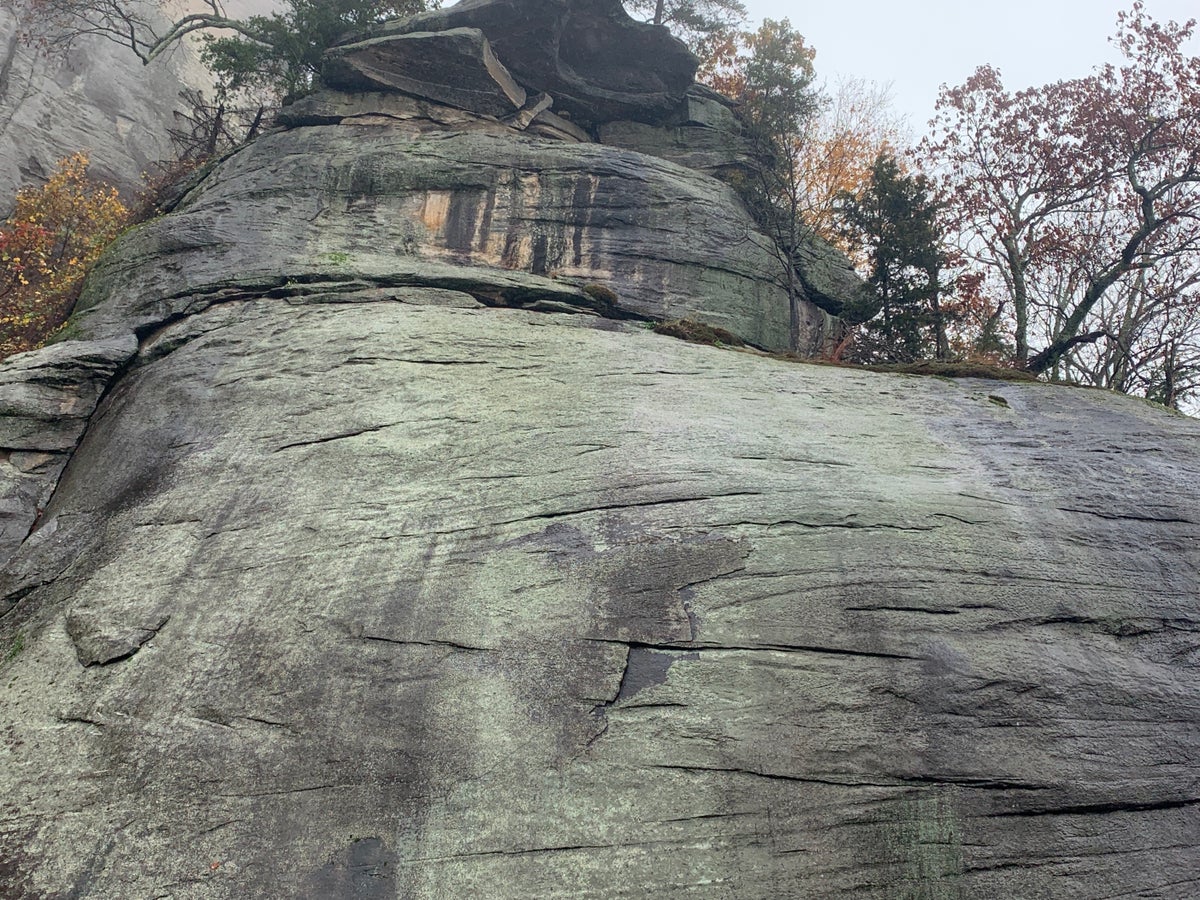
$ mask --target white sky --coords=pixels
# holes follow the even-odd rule
[[[1088,74],[1094,66],[1120,58],[1106,40],[1115,32],[1117,12],[1132,6],[1132,0],[923,0],[916,4],[897,0],[834,0],[822,3],[798,3],[794,0],[745,0],[752,20],[787,18],[817,52],[815,62],[818,78],[832,80],[838,75],[864,78],[881,83],[891,82],[895,112],[906,115],[915,134],[923,133],[942,83],[961,84],[979,65],[990,64],[1000,69],[1006,88],[1016,89]],[[1146,12],[1157,21],[1200,19],[1200,3],[1195,0],[1145,0]],[[1200,54],[1200,41],[1192,41],[1192,52]]]

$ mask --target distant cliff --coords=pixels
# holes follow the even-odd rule
[[[91,175],[129,190],[139,186],[141,173],[157,160],[171,157],[168,133],[184,82],[181,60],[145,69],[127,50],[103,39],[83,39],[67,59],[46,59],[18,43],[16,20],[10,10],[0,11],[0,212],[7,213],[18,188],[46,177],[60,158],[84,149],[92,160]]]
[[[0,881],[11,898],[851,897],[1190,897],[1200,872],[1200,424],[1127,397],[1047,385],[881,375],[681,342],[645,327],[656,319],[685,317],[723,327],[762,349],[787,340],[786,296],[770,245],[714,170],[744,164],[726,107],[690,82],[686,56],[662,31],[633,25],[607,0],[471,1],[348,43],[330,54],[327,90],[287,109],[280,127],[212,167],[167,215],[124,236],[92,276],[66,341],[0,365]],[[816,249],[807,279],[833,298],[858,287],[843,259]],[[806,300],[805,347],[818,349],[838,322]]]

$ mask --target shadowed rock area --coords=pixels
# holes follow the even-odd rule
[[[293,107],[281,128],[220,163],[166,216],[124,237],[92,277],[68,341],[0,364],[0,497],[0,711],[0,892],[6,899],[587,897],[1192,898],[1200,885],[1200,423],[1126,397],[1046,385],[875,374],[687,343],[647,330],[645,320],[687,315],[771,348],[787,333],[771,248],[724,185],[675,161],[533,128],[543,109],[511,121],[400,93],[326,91]],[[824,253],[823,294],[856,288],[837,258]],[[806,304],[809,348],[837,325]],[[525,83],[532,111],[545,86]]]

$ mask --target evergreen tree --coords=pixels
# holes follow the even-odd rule
[[[402,0],[398,2],[380,2],[376,0],[287,0],[282,11],[266,16],[252,16],[242,23],[245,27],[240,33],[218,37],[207,35],[202,58],[216,76],[220,95],[224,97],[247,91],[265,90],[286,101],[311,89],[319,77],[322,56],[325,50],[349,32],[359,31],[390,18],[413,14],[426,8],[425,0]]]
[[[876,295],[876,309],[865,311],[855,354],[863,361],[908,362],[933,355],[942,360],[949,356],[945,316],[941,303],[940,272],[944,262],[938,218],[939,206],[930,195],[929,183],[924,176],[906,174],[894,156],[886,153],[877,156],[866,188],[860,196],[843,195],[840,212],[849,239],[864,247],[869,261],[868,281]]]
[[[801,173],[805,135],[808,123],[820,107],[820,96],[814,85],[813,50],[787,20],[764,20],[758,31],[741,36],[744,50],[735,61],[734,69],[723,85],[740,102],[739,113],[760,163],[752,177],[730,179],[764,232],[771,238],[781,269],[789,303],[789,348],[795,353],[799,348],[800,301],[802,292],[795,268],[794,253],[809,231],[802,220],[805,196]]]
[[[734,39],[739,27],[746,17],[747,11],[741,0],[625,0],[625,6],[631,15],[654,24],[666,26],[703,60],[707,59],[723,45]]]

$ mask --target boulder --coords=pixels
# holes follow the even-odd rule
[[[1200,577],[1200,425],[1130,398],[1045,385],[907,377],[804,365],[680,342],[610,318],[490,308],[417,287],[395,297],[349,286],[284,297],[248,294],[182,317],[150,335],[90,425],[39,526],[0,576],[11,607],[0,619],[0,853],[6,898],[489,897],[973,897],[1187,896],[1200,848],[1200,670],[1196,655]]]
[[[483,33],[474,28],[455,28],[436,33],[418,32],[383,36],[333,48],[325,56],[321,78],[327,86],[348,92],[395,90],[437,103],[485,115],[504,116],[519,110],[526,103],[526,92],[495,57]]]
[[[870,288],[865,284],[844,254],[815,234],[805,236],[793,251],[792,260],[807,297],[811,302],[832,316],[845,317],[848,321],[857,322],[874,315],[878,308],[878,302]]]
[[[736,173],[751,174],[759,169],[760,164],[748,141],[738,133],[702,125],[659,126],[630,121],[617,121],[603,124],[599,130],[599,141],[605,144],[659,157],[718,178],[728,177]]]
[[[590,127],[616,118],[656,122],[674,112],[692,82],[699,60],[664,28],[634,21],[626,14],[620,0],[465,0],[459,3],[382,26],[375,36],[469,28],[479,28],[487,37],[501,62],[527,87],[552,94],[557,109],[567,111],[577,125]]]

